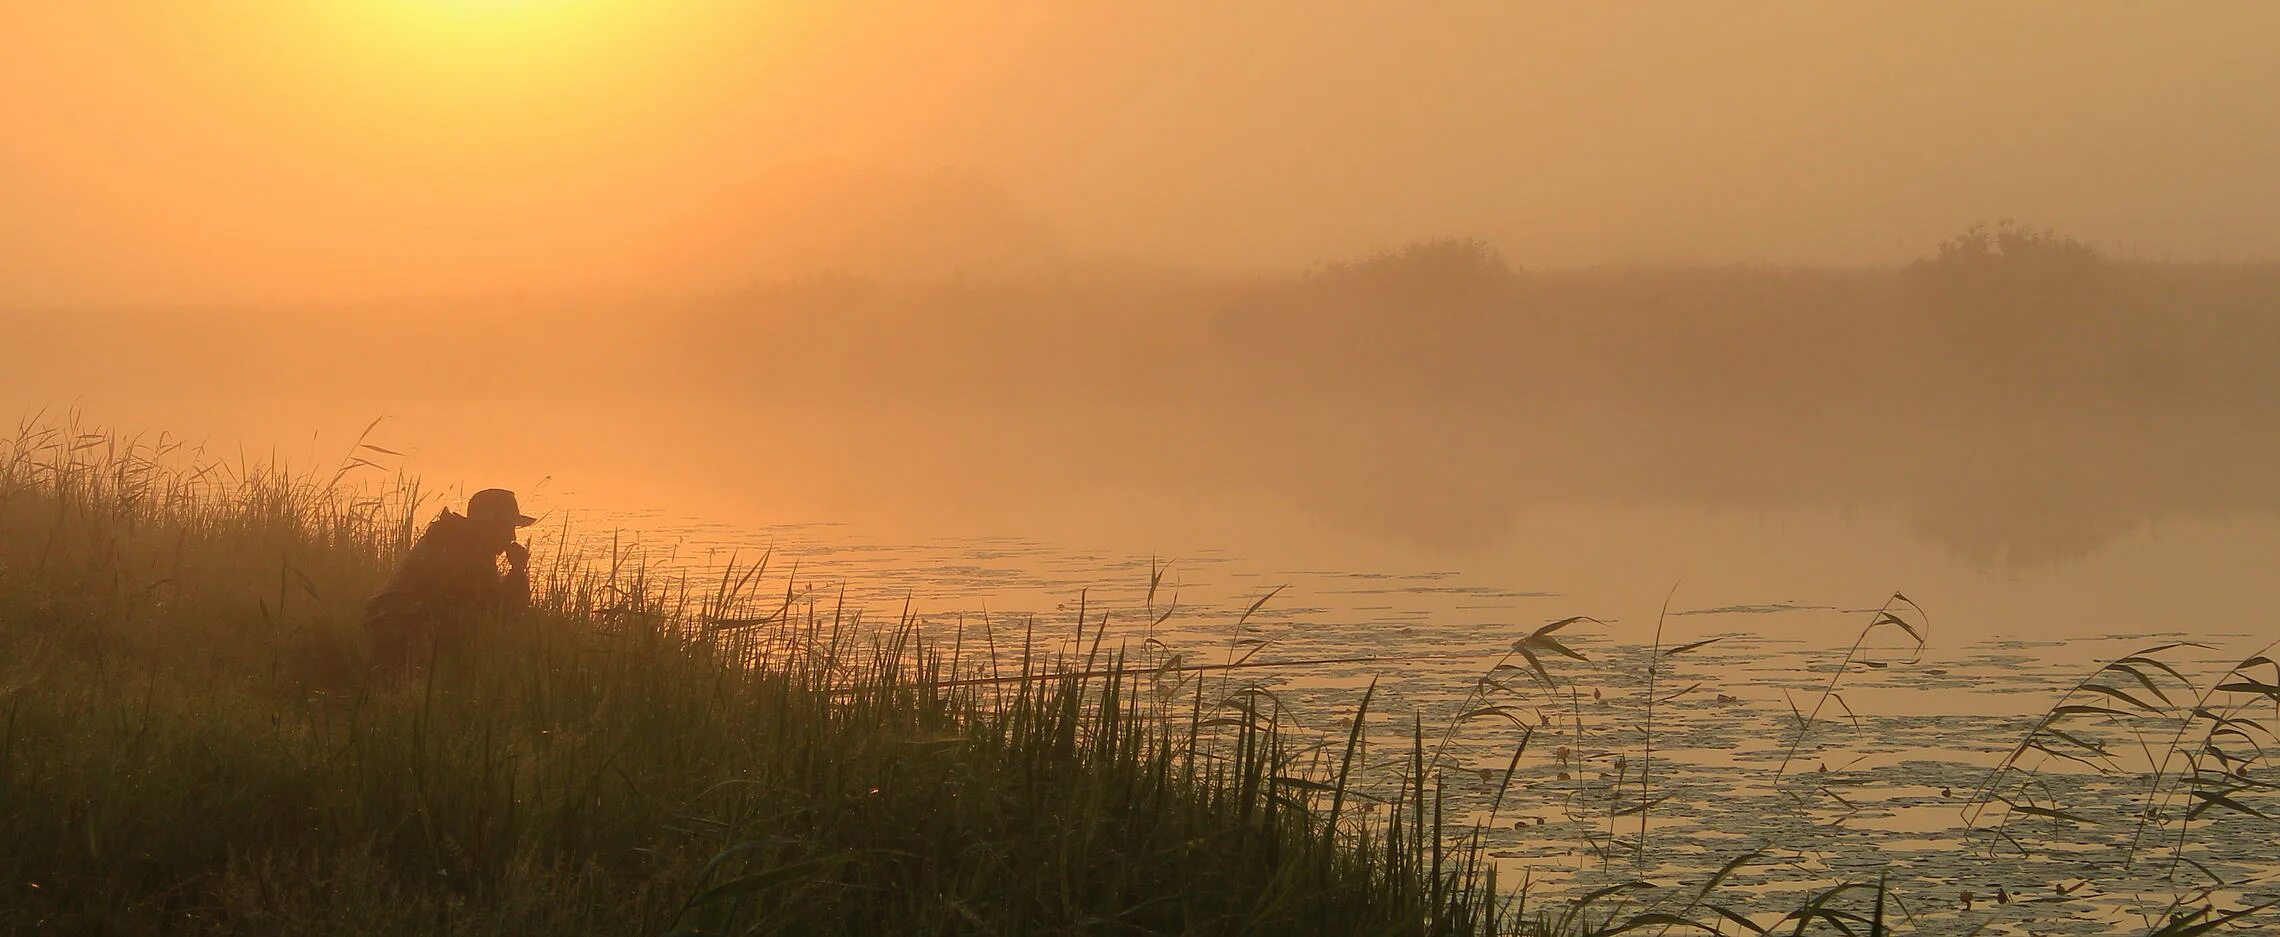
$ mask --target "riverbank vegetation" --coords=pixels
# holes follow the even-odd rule
[[[590,444],[594,426],[633,426],[674,442],[673,489],[747,493],[786,488],[835,521],[865,510],[903,517],[969,503],[984,513],[1074,485],[1231,493],[1402,546],[1480,553],[1523,539],[1522,509],[1540,503],[1672,503],[1713,510],[1886,510],[1974,564],[2034,568],[2078,561],[2164,517],[2211,521],[2280,509],[2267,416],[2280,402],[2269,361],[2280,352],[2280,265],[2150,259],[2028,225],[1991,223],[1921,247],[1917,263],[1858,269],[1760,265],[1546,268],[1477,240],[1446,238],[1329,258],[1307,270],[1210,272],[1106,263],[928,279],[886,271],[780,279],[711,295],[454,297],[288,308],[0,311],[0,328],[34,350],[0,374],[0,391],[28,409],[78,400],[112,418],[273,444],[289,426],[338,433],[373,414],[394,414],[430,452],[483,453],[451,474],[543,474],[560,465],[595,478],[656,478],[662,467],[649,447]],[[356,336],[354,354],[310,331],[275,328],[282,315],[317,316]],[[460,416],[473,411],[514,415],[474,429]],[[111,364],[102,384],[85,384],[89,360]],[[742,514],[777,510],[772,490]]]
[[[1442,721],[1386,711],[1372,683],[1329,733],[1303,733],[1277,693],[1221,667],[1124,654],[1101,618],[927,627],[908,612],[880,622],[792,584],[763,557],[696,580],[625,548],[549,551],[536,566],[536,607],[526,616],[474,623],[409,672],[374,668],[361,647],[357,613],[436,502],[411,481],[348,484],[386,451],[362,444],[336,471],[314,475],[208,460],[172,441],[28,426],[0,451],[0,931],[72,933],[1226,934],[1609,935],[1636,930],[1877,933],[1953,920],[1879,877],[1837,877],[1766,840],[1676,881],[1648,881],[1653,827],[1677,811],[1658,711],[1703,689],[1656,682],[1719,638],[1656,646],[1585,715],[1577,617],[1526,632]],[[2147,933],[2188,934],[2260,918],[2273,904],[2261,885],[2226,877],[2270,797],[2260,772],[2272,662],[2260,651],[2203,686],[2161,659],[2171,644],[2111,662],[2063,696],[1966,801],[1982,847],[2035,850],[2041,823],[2133,825],[2129,856],[2163,857],[2179,895],[2146,916]],[[1820,767],[1784,789],[1810,814],[1822,802],[1860,809],[1830,788],[1827,711],[1860,718],[1839,696],[1844,675],[1914,663],[1930,634],[1920,608],[1898,595],[1877,611],[1797,721],[1773,782],[1813,749]],[[1543,822],[1548,809],[1591,829],[1573,849],[1606,885],[1546,898],[1499,874],[1493,845]],[[1455,757],[1451,742],[1473,725],[1510,729],[1500,772]],[[2126,738],[2149,746],[2171,727],[2176,738],[2144,767],[2116,760]],[[2072,765],[2116,791],[2085,804]],[[2054,902],[2082,902],[2087,882],[2057,883]],[[1905,658],[1862,650],[1904,636]]]
[[[905,620],[875,623],[817,602],[761,598],[764,564],[699,587],[622,552],[593,565],[560,553],[539,572],[533,613],[471,629],[410,675],[371,668],[358,643],[358,606],[404,549],[429,501],[410,483],[351,493],[343,475],[298,477],[255,466],[181,465],[177,446],[61,430],[26,430],[0,459],[0,930],[84,933],[1288,933],[1493,933],[1512,926],[1482,855],[1446,830],[1432,786],[1407,783],[1390,803],[1346,796],[1339,782],[1365,740],[1358,731],[1343,751],[1295,748],[1279,731],[1273,695],[1199,678],[1175,694],[1142,691],[1097,637],[988,633],[1003,668],[977,676]]]

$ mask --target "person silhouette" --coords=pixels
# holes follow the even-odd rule
[[[384,664],[405,665],[426,657],[440,641],[450,641],[476,618],[521,610],[529,605],[528,548],[517,541],[517,531],[536,520],[522,513],[513,491],[493,488],[476,492],[467,499],[465,515],[446,508],[428,525],[384,586],[366,601],[363,623],[376,658]],[[502,574],[498,566],[502,555],[508,567]]]

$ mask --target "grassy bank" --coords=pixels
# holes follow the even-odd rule
[[[312,477],[200,462],[165,442],[30,430],[0,453],[0,929],[82,933],[1482,933],[1508,928],[1474,852],[1441,833],[1435,796],[1415,790],[1367,812],[1336,783],[1350,752],[1286,746],[1271,698],[1199,680],[1178,695],[1136,692],[1108,649],[995,633],[1002,683],[942,687],[965,677],[906,620],[870,625],[829,608],[766,598],[762,570],[703,585],[676,580],[625,556],[604,565],[540,557],[533,613],[481,625],[414,676],[374,671],[362,657],[357,611],[436,503],[408,484],[355,495],[331,472]]]
[[[1867,672],[1913,665],[1930,637],[1921,608],[1895,594],[1797,700],[1764,773],[1796,815],[1731,817],[1716,834],[1753,840],[1672,864],[1655,853],[1690,848],[1680,813],[1716,808],[1683,798],[1687,728],[1669,710],[1703,687],[1673,669],[1718,637],[1633,649],[1563,644],[1595,621],[1566,618],[1523,634],[1437,727],[1362,688],[1321,735],[1301,728],[1275,695],[1215,666],[1127,666],[1101,617],[945,630],[904,615],[880,621],[800,593],[762,559],[696,582],[620,548],[542,552],[531,613],[476,623],[410,673],[373,667],[358,631],[359,610],[437,504],[410,483],[347,485],[366,465],[310,476],[205,461],[168,443],[40,429],[0,443],[0,933],[505,934],[1493,934],[2001,932],[2002,926],[2143,921],[2133,932],[2180,936],[2259,924],[2275,905],[2265,845],[2273,786],[2263,776],[2277,671],[2266,646],[2208,680],[2181,671],[2190,643],[2163,643],[2104,664],[2064,692],[1973,788],[1921,797],[1891,790],[1942,782],[1888,767],[1828,769],[1829,738],[1861,718],[1843,698]],[[1936,868],[1815,857],[1857,808],[1860,801],[1957,805],[1967,828],[1954,845],[2021,862]],[[1484,842],[1510,853],[1516,835],[1575,857],[1555,901],[1498,885]],[[1501,772],[1451,750],[1469,723],[1493,729]],[[1640,669],[1601,696],[1580,647],[1605,667]]]

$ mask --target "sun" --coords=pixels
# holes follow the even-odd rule
[[[334,6],[339,24],[361,35],[364,41],[410,67],[463,65],[514,69],[550,63],[558,65],[614,43],[647,5],[637,0],[365,0]]]
[[[478,17],[528,15],[543,14],[550,10],[593,5],[572,0],[399,0],[408,5],[430,8],[441,15]]]
[[[636,0],[367,0],[340,5],[376,28],[441,42],[500,40],[534,42],[553,42],[590,37],[596,30],[605,30],[611,20],[631,15],[645,6]]]

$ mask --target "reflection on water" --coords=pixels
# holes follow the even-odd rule
[[[1556,673],[1573,706],[1533,701],[1511,722],[1468,721],[1444,752],[1451,803],[1486,823],[1521,734],[1536,731],[1495,816],[1490,848],[1549,895],[1637,878],[1679,890],[1750,848],[1768,850],[1734,885],[1781,896],[1890,868],[1914,916],[2003,932],[2097,933],[2176,892],[2161,864],[2117,867],[2126,816],[2020,824],[2020,847],[1963,830],[1965,801],[2062,691],[2106,659],[2171,639],[2212,645],[2187,656],[2201,674],[2274,636],[2263,587],[2280,544],[2267,332],[2225,318],[2167,320],[2156,342],[2108,320],[2097,339],[1979,336],[1977,319],[1899,329],[1875,278],[1826,275],[1772,289],[1750,275],[1697,275],[1499,285],[1497,317],[1454,301],[1430,324],[1387,312],[1384,296],[1315,304],[1314,287],[1163,287],[1074,296],[1048,288],[927,294],[827,283],[726,303],[433,311],[339,310],[325,335],[281,335],[261,313],[11,318],[11,336],[30,348],[0,380],[0,407],[80,407],[93,419],[333,465],[371,418],[402,468],[459,491],[511,486],[547,518],[540,537],[597,547],[614,529],[634,532],[654,557],[701,568],[771,553],[770,578],[800,595],[892,615],[908,604],[933,629],[1067,636],[1079,606],[1108,615],[1109,641],[1148,663],[1400,658],[1381,662],[1257,668],[1224,675],[1275,690],[1303,730],[1340,742],[1364,686],[1379,683],[1368,783],[1392,786],[1412,713],[1446,726],[1517,638],[1549,620],[1590,615]],[[1772,772],[1872,606],[1898,587],[1933,611],[1930,647],[1913,663],[1871,651],[1785,778]],[[2179,853],[2235,885],[2274,874],[2266,827],[2217,815]],[[1651,758],[1645,755],[1645,647],[1674,583],[1665,646],[1717,638],[1658,675]],[[2071,801],[2125,806],[2141,777],[2052,772],[2048,784]],[[1933,354],[1983,345],[2041,357]],[[2231,315],[2256,283],[2209,301]],[[1151,606],[1148,574],[1170,564]]]
[[[2148,778],[2142,770],[2101,775],[2051,763],[2036,780],[2056,803],[2087,804],[2084,822],[2024,818],[1997,834],[1967,828],[1967,810],[1991,771],[2063,692],[2099,665],[2147,646],[2192,639],[2211,647],[2180,649],[2169,661],[2190,675],[2214,675],[2265,639],[2234,628],[2153,623],[2101,632],[2082,622],[2000,622],[1935,608],[1929,645],[1916,661],[1895,634],[1874,639],[1843,676],[1837,700],[1810,729],[1785,776],[1775,777],[1809,708],[1874,610],[1830,596],[1694,605],[1686,585],[1665,621],[1665,646],[1717,638],[1665,664],[1648,721],[1645,640],[1656,612],[1563,632],[1588,661],[1550,661],[1562,697],[1534,689],[1510,652],[1514,640],[1547,620],[1628,603],[1577,579],[1568,593],[1476,573],[1288,567],[1222,552],[1180,557],[1074,550],[1023,538],[940,538],[898,545],[866,540],[857,525],[757,528],[594,512],[591,521],[647,528],[682,561],[710,562],[772,550],[772,570],[808,601],[898,615],[908,602],[942,641],[1009,648],[1033,631],[1041,647],[1080,654],[1075,623],[1082,607],[1139,670],[1233,662],[1338,661],[1210,673],[1159,672],[1145,683],[1180,701],[1203,680],[1216,692],[1254,685],[1274,692],[1300,736],[1340,747],[1365,686],[1376,686],[1370,738],[1360,772],[1365,792],[1393,792],[1410,760],[1410,718],[1422,717],[1455,818],[1487,827],[1485,842],[1514,879],[1525,876],[1539,900],[1636,880],[1652,883],[1634,901],[1686,893],[1709,872],[1752,849],[1764,851],[1721,895],[1756,895],[1761,925],[1818,889],[1887,872],[1913,917],[1932,930],[1991,922],[1985,933],[2103,933],[2137,923],[2212,874],[2235,886],[2227,894],[2271,898],[2276,874],[2265,824],[2234,814],[2203,817],[2180,854],[2204,870],[2170,881],[2169,824],[2126,866]],[[1462,711],[1491,701],[1513,707],[1513,717],[1456,724],[1444,750],[1434,740]],[[1512,690],[1488,701],[1475,693],[1485,674]],[[1638,851],[1642,801],[1651,851]],[[1150,575],[1164,571],[1151,607]]]
[[[2280,508],[2280,441],[2265,431],[2280,395],[2268,367],[2280,330],[2264,308],[2280,276],[2272,270],[2104,269],[2091,287],[1931,282],[1893,273],[1777,270],[1615,271],[1448,277],[1229,281],[1164,274],[925,286],[823,280],[701,300],[475,301],[314,309],[0,314],[22,354],[0,381],[0,402],[18,410],[79,405],[104,422],[185,431],[223,445],[294,446],[313,430],[343,436],[383,415],[382,438],[430,477],[533,485],[548,475],[616,507],[643,505],[761,523],[864,520],[907,535],[1071,532],[1126,548],[1178,531],[1162,520],[1135,530],[1127,502],[1194,518],[1198,544],[1272,514],[1468,571],[1545,535],[1544,511],[1861,512],[1981,568],[2064,567],[2171,524],[2270,523]]]

